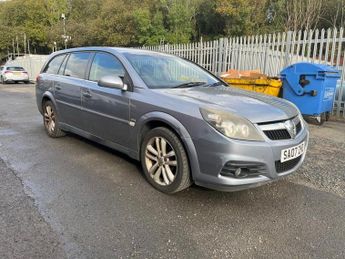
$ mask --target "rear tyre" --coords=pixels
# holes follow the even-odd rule
[[[145,136],[141,146],[141,162],[145,176],[149,183],[158,190],[162,192],[171,194],[187,188],[192,184],[190,173],[188,157],[184,148],[179,138],[170,130],[164,127],[160,127],[150,130]]]
[[[62,137],[66,135],[66,133],[61,130],[59,126],[58,113],[57,115],[56,109],[52,102],[50,101],[45,101],[43,105],[43,121],[46,132],[50,137],[55,138]]]
[[[29,84],[31,82],[29,81],[24,81],[25,84]]]

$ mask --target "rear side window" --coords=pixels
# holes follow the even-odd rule
[[[85,78],[85,73],[87,68],[88,62],[90,55],[90,53],[86,52],[80,52],[78,53],[71,53],[66,66],[65,70],[64,75],[82,79]]]
[[[44,70],[45,73],[52,74],[57,74],[62,63],[66,55],[60,55],[58,56],[57,56],[52,59]]]
[[[89,80],[94,81],[99,81],[102,77],[107,76],[117,76],[124,77],[125,73],[125,70],[123,66],[119,60],[112,55],[111,54],[103,53],[96,53],[96,54],[92,63],[90,71]]]

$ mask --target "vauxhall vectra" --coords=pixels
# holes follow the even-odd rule
[[[192,183],[217,190],[232,191],[255,187],[283,177],[297,170],[304,160],[308,143],[308,128],[296,106],[282,99],[237,89],[228,86],[214,75],[190,61],[171,55],[135,49],[100,47],[91,47],[64,50],[51,54],[37,79],[36,92],[38,109],[42,115],[45,129],[49,136],[55,138],[64,136],[69,131],[122,152],[135,159],[140,160],[145,175],[149,183],[157,189],[166,193],[174,193],[189,187]]]

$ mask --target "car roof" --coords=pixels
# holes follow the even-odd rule
[[[134,48],[116,47],[102,47],[97,46],[93,47],[84,47],[72,48],[58,51],[53,53],[54,57],[55,56],[59,54],[74,52],[83,51],[105,51],[122,54],[126,53],[141,54],[152,54],[166,56],[174,56],[165,53],[157,52],[149,50],[139,49]]]

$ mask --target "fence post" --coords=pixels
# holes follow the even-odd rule
[[[217,75],[219,76],[221,74],[222,70],[223,57],[224,53],[223,54],[224,50],[224,39],[222,38],[221,37],[218,41],[218,54],[216,58],[218,60],[216,61],[217,67]]]
[[[290,55],[291,47],[292,35],[292,31],[288,31],[287,34],[286,43],[285,54],[284,67],[287,67],[290,63]]]
[[[269,51],[268,49],[270,46],[269,47],[270,43],[269,45],[271,35],[270,34],[266,37],[268,38],[265,38],[264,44],[265,50],[264,55],[264,59],[263,70],[262,70],[264,74],[267,74],[267,67],[268,51]]]

